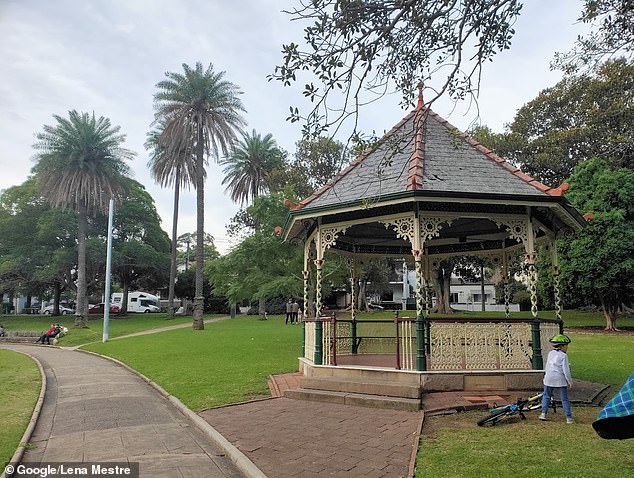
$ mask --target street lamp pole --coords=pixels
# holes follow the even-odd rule
[[[103,331],[102,342],[104,343],[108,341],[109,335],[109,323],[110,303],[111,273],[112,251],[113,219],[114,213],[114,199],[111,197],[109,204],[108,226],[107,243],[106,273],[105,282],[104,320],[103,325]]]

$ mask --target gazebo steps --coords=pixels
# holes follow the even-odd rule
[[[380,380],[369,380],[361,378],[354,379],[347,377],[343,378],[331,376],[333,377],[303,377],[300,381],[300,386],[304,389],[347,393],[367,395],[373,395],[385,397],[394,397],[420,400],[421,390],[419,384],[411,384],[394,381]]]
[[[366,407],[372,408],[402,410],[407,411],[417,411],[421,409],[421,403],[420,399],[397,397],[335,391],[300,388],[286,390],[283,395],[288,398],[323,402]]]

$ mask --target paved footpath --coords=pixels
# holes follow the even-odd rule
[[[141,477],[191,478],[200,477],[228,477],[235,478],[244,476],[216,443],[198,428],[171,403],[138,376],[118,364],[100,357],[76,351],[42,346],[6,345],[2,347],[29,353],[41,362],[47,378],[47,388],[41,413],[30,442],[34,446],[27,450],[22,460],[23,463],[78,462],[139,462]]]
[[[411,454],[417,449],[418,437],[422,423],[423,412],[376,409],[321,402],[277,398],[208,410],[200,413],[202,417],[243,452],[269,477],[282,478],[344,477],[389,478],[408,477]]]

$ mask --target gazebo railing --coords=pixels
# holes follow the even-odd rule
[[[432,319],[425,319],[425,346],[427,370],[433,371],[466,370],[522,370],[543,368],[542,354],[549,350],[549,338],[564,330],[561,321],[546,319],[509,319],[436,317]],[[396,370],[416,370],[416,317],[396,317],[392,320],[339,320],[333,312],[332,316],[305,320],[305,340],[304,357],[319,365],[337,365],[341,356],[374,355],[394,358],[388,360]]]

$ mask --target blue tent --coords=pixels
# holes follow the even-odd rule
[[[607,439],[621,439],[634,438],[634,373],[632,373],[622,388],[608,403],[601,412],[592,426],[600,437]]]

